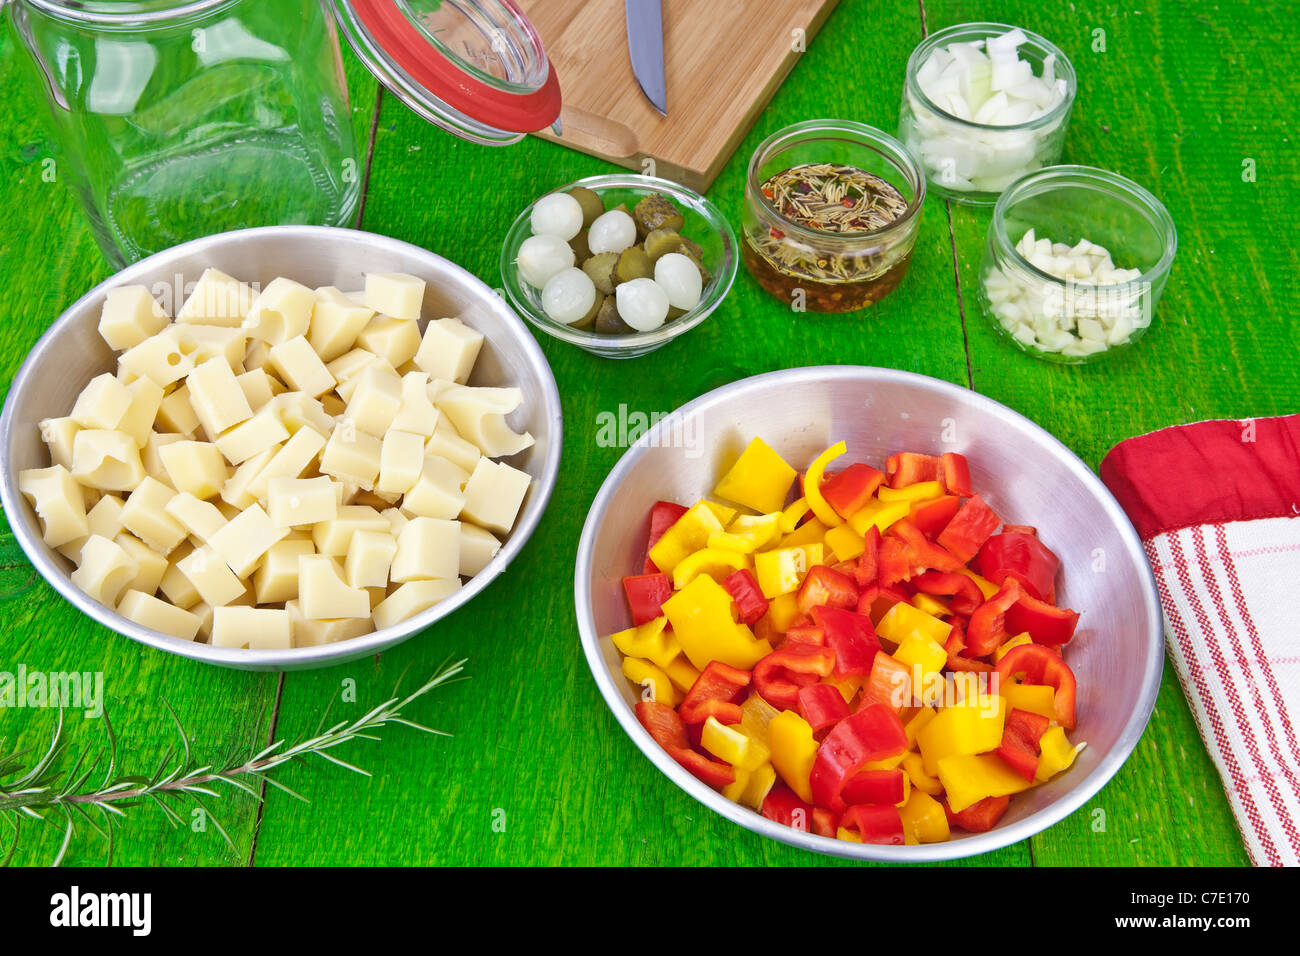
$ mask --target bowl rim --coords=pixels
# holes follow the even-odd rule
[[[1163,618],[1156,583],[1140,539],[1117,500],[1089,467],[1058,439],[1025,416],[973,390],[917,373],[869,366],[812,366],[774,371],[752,376],[705,393],[662,419],[623,454],[594,497],[579,541],[574,578],[575,607],[584,654],[603,699],[625,732],[646,757],[677,786],[705,806],[746,829],[802,849],[844,858],[892,863],[928,863],[978,855],[1020,842],[1067,818],[1102,789],[1132,753],[1152,715],[1162,678],[1164,662]],[[603,660],[591,608],[590,576],[598,519],[605,514],[609,501],[627,475],[660,434],[680,425],[681,420],[740,393],[770,385],[840,381],[890,382],[939,390],[1041,433],[1079,479],[1091,488],[1113,520],[1144,573],[1141,584],[1146,596],[1148,644],[1140,698],[1112,748],[1095,768],[1052,804],[1012,824],[946,842],[899,847],[855,843],[788,828],[722,796],[675,762],[638,722]]]
[[[733,285],[739,266],[737,238],[734,228],[717,206],[702,194],[668,179],[629,172],[586,177],[549,190],[529,203],[510,225],[502,244],[500,270],[505,293],[514,309],[530,323],[553,337],[590,351],[612,354],[657,347],[698,326],[722,303]],[[545,196],[579,187],[591,189],[631,189],[651,193],[665,193],[689,206],[718,232],[723,248],[722,263],[712,282],[704,287],[700,301],[693,310],[651,331],[617,336],[585,331],[562,325],[537,312],[523,293],[522,282],[515,267],[515,257],[522,242],[530,233],[530,214],[536,202]]]
[[[996,133],[1001,132],[1034,131],[1044,128],[1070,113],[1077,95],[1077,72],[1067,55],[1056,45],[1039,34],[1026,28],[994,21],[974,21],[954,24],[936,31],[923,39],[912,49],[905,71],[905,91],[920,100],[921,104],[943,119],[973,130]],[[1041,117],[1010,125],[985,124],[963,119],[940,107],[932,101],[920,86],[916,76],[922,65],[922,54],[927,54],[939,47],[941,41],[965,37],[969,34],[985,33],[984,39],[1019,29],[1026,37],[1026,42],[1034,44],[1046,55],[1055,55],[1058,66],[1064,65],[1068,76],[1057,76],[1067,80],[1067,89],[1062,101]],[[956,42],[968,42],[961,38]]]
[[[20,493],[9,457],[10,440],[15,427],[15,397],[40,384],[35,371],[45,353],[55,348],[61,329],[71,323],[73,317],[114,287],[140,280],[157,268],[186,255],[237,241],[270,237],[301,243],[347,238],[360,239],[372,247],[417,254],[452,267],[485,302],[500,303],[500,317],[515,325],[521,350],[540,380],[549,428],[547,453],[531,493],[540,496],[537,507],[524,516],[486,567],[458,589],[456,593],[406,621],[346,641],[286,650],[225,648],[179,639],[139,625],[83,593],[54,561],[52,550],[17,517],[9,522],[15,538],[40,575],[73,606],[94,621],[134,641],[162,651],[211,664],[249,670],[272,670],[319,667],[376,653],[414,636],[468,602],[496,579],[527,543],[548,507],[558,472],[563,441],[561,403],[555,378],[537,342],[516,315],[492,289],[465,268],[440,255],[401,240],[359,230],[325,226],[285,225],[257,227],[214,234],[171,247],[138,261],[97,284],[67,307],[34,344],[11,382],[0,418],[0,502],[6,514],[15,516],[29,504]]]

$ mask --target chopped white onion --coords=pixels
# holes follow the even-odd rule
[[[1045,279],[1009,262],[988,271],[982,278],[984,296],[994,317],[1013,338],[1028,347],[1080,359],[1128,342],[1134,334],[1150,324],[1150,296],[1145,284],[1131,284],[1142,276],[1141,270],[1117,268],[1108,250],[1082,237],[1073,247],[1038,236],[1030,228],[1016,245],[1016,251],[1030,265],[1064,283]]]

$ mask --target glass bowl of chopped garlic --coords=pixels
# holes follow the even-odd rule
[[[978,292],[980,303],[995,329],[1024,351],[1040,359],[1065,364],[1083,364],[1117,352],[1135,343],[1150,327],[1154,310],[1167,282],[1177,246],[1176,228],[1165,206],[1145,188],[1113,172],[1085,166],[1065,165],[1046,168],[1020,179],[1004,192],[995,207],[981,266]]]

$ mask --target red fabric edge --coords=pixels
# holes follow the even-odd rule
[[[1201,422],[1168,428],[1120,442],[1102,459],[1100,476],[1132,520],[1142,539],[1196,525],[1300,515],[1300,414],[1281,417]]]

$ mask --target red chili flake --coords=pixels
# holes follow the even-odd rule
[[[842,205],[847,208],[852,208],[855,204],[853,199],[845,197],[847,198],[842,199]]]
[[[774,193],[771,189],[767,188],[763,188],[762,191],[763,195],[770,200],[774,199]]]
[[[774,239],[781,240],[785,238],[785,234],[781,231],[771,226],[769,230],[770,236]]]

